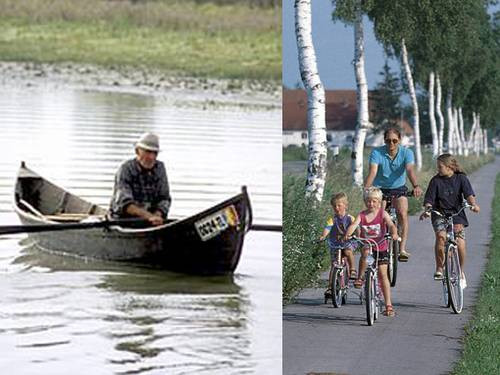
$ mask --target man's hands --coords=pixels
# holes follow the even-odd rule
[[[150,214],[150,216],[146,219],[154,226],[158,226],[163,224],[164,222],[162,215],[160,211],[156,211],[154,214]]]
[[[140,207],[135,204],[131,203],[125,207],[125,212],[131,216],[139,217],[149,221],[151,225],[156,226],[164,224],[164,221],[161,210],[158,210],[152,213]]]
[[[414,187],[413,194],[416,197],[420,197],[423,193],[423,191],[419,185],[417,185]]]

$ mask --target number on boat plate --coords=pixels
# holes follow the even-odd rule
[[[199,221],[195,222],[195,226],[198,233],[203,241],[207,240],[214,237],[226,229],[230,226],[235,226],[239,223],[238,216],[236,210],[233,205],[228,207],[209,216],[205,217]]]

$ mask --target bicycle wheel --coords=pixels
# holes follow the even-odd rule
[[[449,293],[446,280],[445,281],[445,276],[442,281],[443,292],[443,296],[444,302],[445,307],[449,308],[450,306],[450,300]]]
[[[390,286],[393,287],[396,285],[397,275],[398,264],[399,248],[399,241],[395,241],[391,240],[389,242],[389,246],[388,250],[389,254],[388,273],[388,277],[390,282]]]
[[[372,326],[374,322],[375,300],[374,287],[373,271],[367,271],[365,279],[365,300],[366,312],[367,322],[369,326]]]
[[[380,297],[381,287],[378,278],[378,276],[374,276],[372,290],[373,288],[373,295],[375,296],[374,301],[375,301],[374,306],[374,320],[377,320],[379,316],[380,304],[381,299]]]
[[[342,279],[342,295],[341,302],[343,305],[346,304],[347,300],[347,295],[349,286],[349,270],[346,264],[343,268]]]
[[[449,293],[449,301],[453,311],[457,314],[461,313],[463,306],[463,290],[461,286],[461,272],[457,247],[454,245],[449,244],[445,251],[445,273],[447,285]]]
[[[332,279],[331,292],[332,290],[332,303],[335,308],[337,308],[341,306],[342,294],[342,269],[336,269],[334,272]]]

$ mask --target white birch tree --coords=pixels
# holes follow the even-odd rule
[[[421,170],[422,164],[422,159],[420,139],[419,111],[416,93],[412,75],[410,67],[408,60],[408,54],[406,48],[405,40],[404,37],[401,41],[402,54],[402,63],[404,68],[409,90],[410,97],[412,102],[413,112],[413,126],[415,142],[415,154],[417,170]]]
[[[481,126],[481,119],[479,115],[479,113],[477,113],[476,116],[476,129],[474,133],[474,154],[475,152],[476,156],[479,156],[480,147],[481,131],[482,133]]]
[[[439,145],[439,149],[438,153],[439,155],[443,153],[444,132],[444,128],[445,124],[444,119],[442,112],[441,106],[442,94],[441,84],[439,76],[439,74],[436,74],[436,111],[439,121],[439,133],[438,137]]]
[[[459,107],[458,114],[459,125],[463,150],[464,156],[468,156],[469,154],[469,147],[467,142],[465,133],[464,128],[464,123],[463,116],[462,107]]]
[[[435,75],[433,71],[429,75],[429,116],[431,131],[433,146],[433,158],[437,158],[439,154],[439,142],[437,129],[436,125],[435,110],[434,95]]]
[[[372,126],[369,120],[368,101],[368,88],[365,70],[364,36],[363,29],[362,20],[365,2],[361,0],[331,0],[335,8],[333,15],[333,19],[338,20],[354,26],[354,32],[355,54],[353,63],[355,70],[355,75],[357,87],[357,119],[351,154],[351,172],[354,185],[358,186],[362,186],[363,182],[363,163],[364,145],[367,133]]]
[[[368,100],[368,88],[365,70],[364,37],[362,21],[362,13],[359,5],[356,10],[354,29],[355,51],[354,65],[357,88],[357,109],[358,115],[354,138],[353,138],[352,161],[351,166],[353,182],[358,186],[362,186],[363,182],[363,164],[364,144],[368,130],[371,126],[369,121]]]
[[[450,89],[447,94],[446,105],[447,116],[448,124],[448,143],[447,152],[451,154],[455,154],[454,139],[454,133],[453,135],[454,129],[453,121],[452,106],[452,90]]]
[[[485,155],[488,154],[488,142],[487,129],[485,129],[483,130],[484,134],[483,143],[484,143],[483,150]]]
[[[317,66],[315,51],[312,38],[312,27],[311,0],[295,0],[295,29],[297,42],[299,63],[301,78],[307,93],[308,103],[307,112],[308,134],[309,143],[308,148],[308,160],[306,190],[306,195],[313,197],[318,203],[322,200],[324,189],[326,174],[327,152],[326,126],[325,105],[325,95],[324,88],[321,82]]]
[[[458,111],[456,107],[452,108],[453,119],[454,133],[456,148],[458,155],[463,155],[463,150],[459,128],[458,121]]]

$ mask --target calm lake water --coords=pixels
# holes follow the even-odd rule
[[[82,260],[47,254],[30,247],[25,235],[1,237],[0,245],[0,374],[278,374],[281,370],[281,233],[251,232],[247,235],[240,263],[233,277],[202,278],[104,262]],[[171,217],[181,217],[195,213],[239,192],[241,185],[247,184],[253,207],[255,224],[281,224],[281,111],[261,111],[230,108],[204,110],[200,107],[171,108],[160,98],[138,95],[59,89],[0,87],[0,224],[18,224],[11,203],[16,172],[21,160],[45,177],[79,195],[106,207],[111,195],[114,174],[121,161],[133,156],[133,143],[143,131],[154,131],[160,135],[162,151],[158,158],[166,163],[173,199]]]

